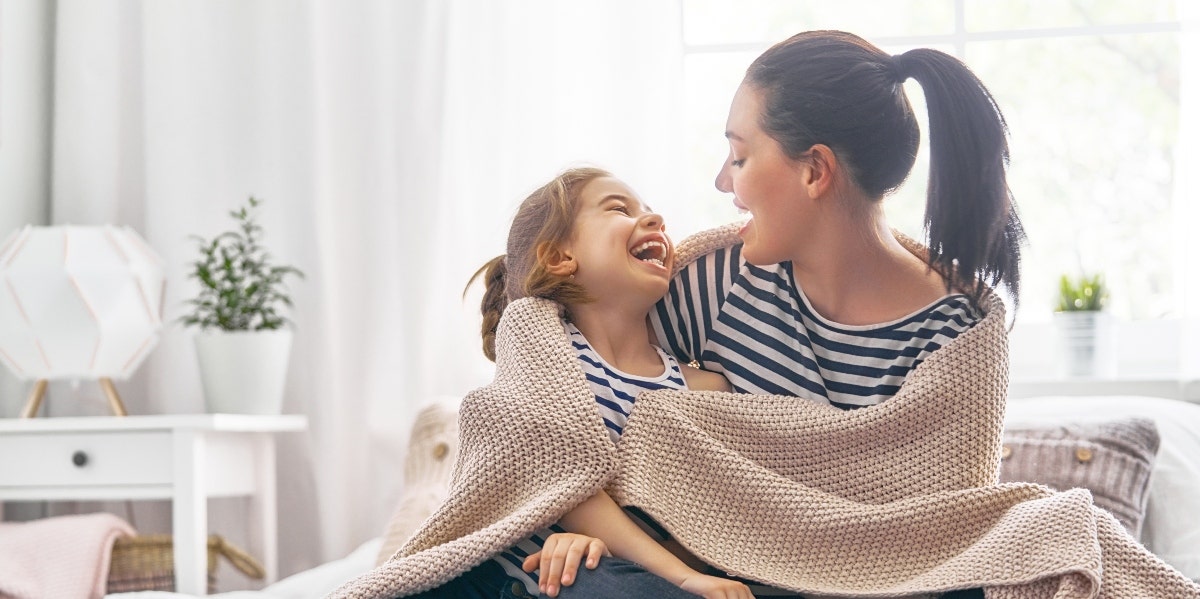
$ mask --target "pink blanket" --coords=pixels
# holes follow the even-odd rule
[[[63,599],[90,599],[102,597],[105,593],[113,542],[119,537],[135,535],[135,531],[127,522],[111,514],[98,513],[83,515],[56,517],[22,523],[0,523],[0,599],[40,599],[52,597]]]

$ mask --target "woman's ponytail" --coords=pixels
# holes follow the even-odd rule
[[[1019,302],[1020,279],[1019,268],[1021,246],[1025,237],[1006,179],[1009,154],[1006,123],[996,102],[984,85],[963,63],[946,53],[929,49],[914,49],[893,58],[893,67],[898,83],[911,76],[922,86],[928,107],[930,168],[925,216],[931,264],[941,270],[951,288],[966,288],[977,301],[987,286],[1005,285],[1015,303]]]
[[[501,255],[491,260],[474,273],[467,285],[467,289],[482,275],[485,288],[480,310],[483,317],[481,328],[483,351],[486,357],[494,362],[496,358],[495,347],[495,338],[498,325],[502,314],[509,301],[506,291],[506,255]]]
[[[925,222],[928,232],[929,264],[944,276],[949,289],[965,290],[978,302],[988,286],[1007,285],[1015,302],[1019,295],[1019,262],[1024,233],[1007,185],[1005,171],[1008,161],[1007,128],[999,108],[984,85],[962,62],[940,51],[918,48],[894,57],[855,35],[838,31],[810,31],[796,35],[764,52],[747,70],[746,81],[763,92],[762,127],[792,159],[798,159],[816,143],[829,146],[847,166],[852,181],[871,199],[880,199],[899,188],[912,170],[920,142],[919,125],[901,83],[910,76],[922,85],[928,105],[931,164]]]

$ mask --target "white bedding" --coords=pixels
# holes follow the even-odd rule
[[[1146,517],[1143,524],[1142,541],[1147,548],[1193,580],[1200,580],[1200,405],[1171,399],[1133,396],[1097,396],[1093,397],[1038,397],[1009,401],[1006,420],[1007,424],[1053,424],[1107,420],[1130,417],[1142,417],[1155,420],[1161,441],[1151,478]]]
[[[383,538],[376,538],[365,543],[345,557],[296,574],[270,585],[259,591],[237,591],[206,596],[211,598],[228,599],[307,599],[324,597],[344,583],[371,569],[374,565],[374,560],[383,542]],[[109,594],[105,598],[120,599],[179,599],[197,596],[184,594],[156,591]]]

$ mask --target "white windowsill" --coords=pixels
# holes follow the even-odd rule
[[[1117,377],[1045,377],[1015,378],[1010,382],[1009,395],[1010,399],[1022,399],[1041,396],[1101,396],[1124,395],[1162,397],[1200,403],[1200,378],[1193,377],[1145,376],[1119,376]]]

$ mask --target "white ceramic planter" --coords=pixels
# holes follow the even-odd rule
[[[258,414],[281,415],[284,391],[293,333],[289,329],[265,331],[205,331],[197,333],[194,338],[206,406],[209,413]]]
[[[1086,377],[1111,375],[1109,365],[1109,322],[1105,313],[1094,311],[1075,311],[1073,312],[1056,312],[1054,317],[1062,352],[1065,374],[1069,376]]]

